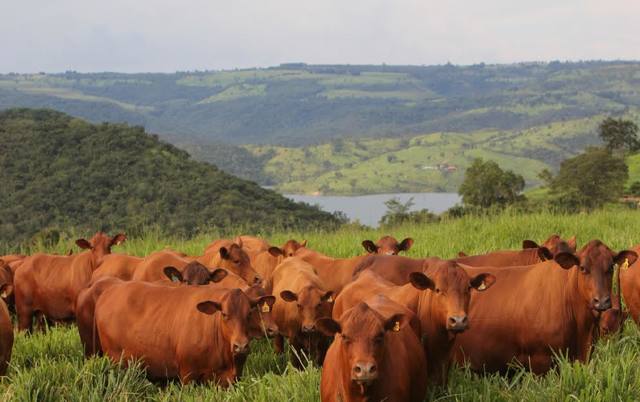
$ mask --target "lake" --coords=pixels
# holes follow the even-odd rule
[[[378,222],[385,213],[386,209],[384,202],[395,197],[404,203],[413,197],[414,204],[411,210],[427,209],[432,212],[437,213],[441,213],[460,202],[460,198],[458,194],[454,193],[400,193],[398,194],[381,194],[357,196],[319,196],[305,195],[285,194],[285,196],[295,201],[302,201],[313,205],[316,204],[322,209],[329,212],[341,211],[345,213],[350,220],[358,220],[363,224],[374,227],[378,226]]]

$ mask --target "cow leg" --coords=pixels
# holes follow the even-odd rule
[[[294,367],[300,370],[304,370],[309,358],[309,353],[305,349],[303,344],[297,336],[296,336],[289,339],[292,350],[292,363]]]
[[[21,331],[26,331],[27,333],[31,333],[33,328],[33,309],[30,300],[25,300],[28,298],[22,295],[18,296],[17,294],[16,301],[16,310],[18,318],[18,329]]]
[[[36,311],[35,314],[36,330],[45,334],[48,327],[49,322],[46,317],[42,311]]]
[[[282,335],[278,334],[274,336],[273,341],[274,349],[277,354],[282,354],[284,351],[284,338]]]

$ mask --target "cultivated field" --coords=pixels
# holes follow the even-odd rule
[[[48,333],[29,336],[17,335],[9,375],[0,382],[0,399],[5,400],[96,400],[167,400],[262,401],[319,401],[320,369],[311,366],[301,373],[288,365],[285,358],[274,354],[270,344],[265,341],[252,344],[252,351],[241,381],[226,391],[209,386],[182,386],[178,383],[163,385],[153,384],[146,380],[143,371],[138,367],[122,370],[105,359],[84,360],[80,343],[75,327],[51,329]],[[640,333],[633,322],[627,321],[623,334],[610,340],[600,340],[589,364],[572,364],[559,357],[559,369],[539,378],[521,370],[509,378],[497,376],[481,377],[462,369],[453,370],[447,389],[432,389],[429,396],[435,400],[485,401],[492,400],[530,400],[549,401],[592,400],[597,401],[640,400]],[[411,236],[416,242],[408,255],[415,257],[434,255],[451,258],[460,250],[475,254],[497,249],[519,248],[523,239],[544,240],[550,233],[558,233],[566,237],[576,234],[580,246],[590,239],[599,238],[614,249],[628,248],[640,242],[640,236],[634,224],[640,219],[640,212],[621,210],[579,215],[558,216],[549,214],[519,215],[505,214],[490,218],[469,218],[420,226],[402,226],[391,233],[400,238]],[[291,237],[308,240],[310,247],[327,254],[342,257],[362,254],[360,242],[365,239],[377,239],[383,232],[344,229],[335,233],[279,233],[268,237],[272,243],[279,244]],[[160,237],[151,233],[141,239],[131,238],[115,252],[145,255],[155,250],[171,247],[192,254],[198,254],[217,234],[199,237],[189,241]],[[65,253],[73,242],[66,240],[47,251]]]

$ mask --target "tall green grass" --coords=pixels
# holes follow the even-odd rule
[[[9,375],[0,381],[0,399],[24,401],[74,400],[109,401],[175,400],[196,401],[319,401],[320,369],[310,366],[304,371],[295,370],[283,356],[276,355],[267,340],[255,342],[242,380],[226,391],[209,385],[182,386],[174,382],[162,386],[148,382],[140,366],[134,365],[126,369],[118,367],[105,358],[83,359],[79,337],[74,326],[53,328],[47,334],[17,335]],[[557,369],[542,377],[518,370],[512,377],[492,376],[478,376],[463,368],[454,369],[447,388],[430,389],[429,399],[444,401],[504,401],[521,400],[544,401],[585,401],[640,400],[640,332],[632,321],[627,321],[622,335],[598,342],[591,361],[587,364],[571,363],[560,357]],[[479,253],[496,249],[519,248],[523,239],[542,241],[552,232],[567,237],[576,234],[580,245],[597,237],[616,250],[630,247],[640,242],[640,236],[634,224],[640,220],[640,212],[620,210],[577,215],[555,215],[548,213],[521,215],[508,213],[491,217],[472,217],[426,225],[405,225],[391,232],[398,238],[410,236],[415,239],[415,246],[408,254],[413,257],[432,255],[452,258],[460,250],[470,253]],[[345,257],[362,254],[361,240],[376,239],[387,232],[376,230],[362,230],[350,227],[337,232],[277,233],[268,237],[275,244],[284,243],[288,238],[307,239],[310,247],[334,256]],[[131,238],[116,251],[143,256],[155,250],[171,247],[192,254],[199,254],[216,235],[204,235],[191,240],[163,237],[153,231],[142,238]],[[71,244],[68,240],[45,250],[66,252]]]

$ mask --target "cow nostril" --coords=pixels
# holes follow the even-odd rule
[[[453,317],[449,317],[449,321],[450,325],[455,325],[457,322],[455,318]]]
[[[468,322],[468,317],[466,316],[464,316],[461,321],[462,323],[462,324],[466,325]]]
[[[372,365],[370,368],[370,373],[375,373],[377,369],[376,365]]]
[[[357,364],[354,370],[357,374],[358,374],[362,371],[360,366],[358,365]]]

